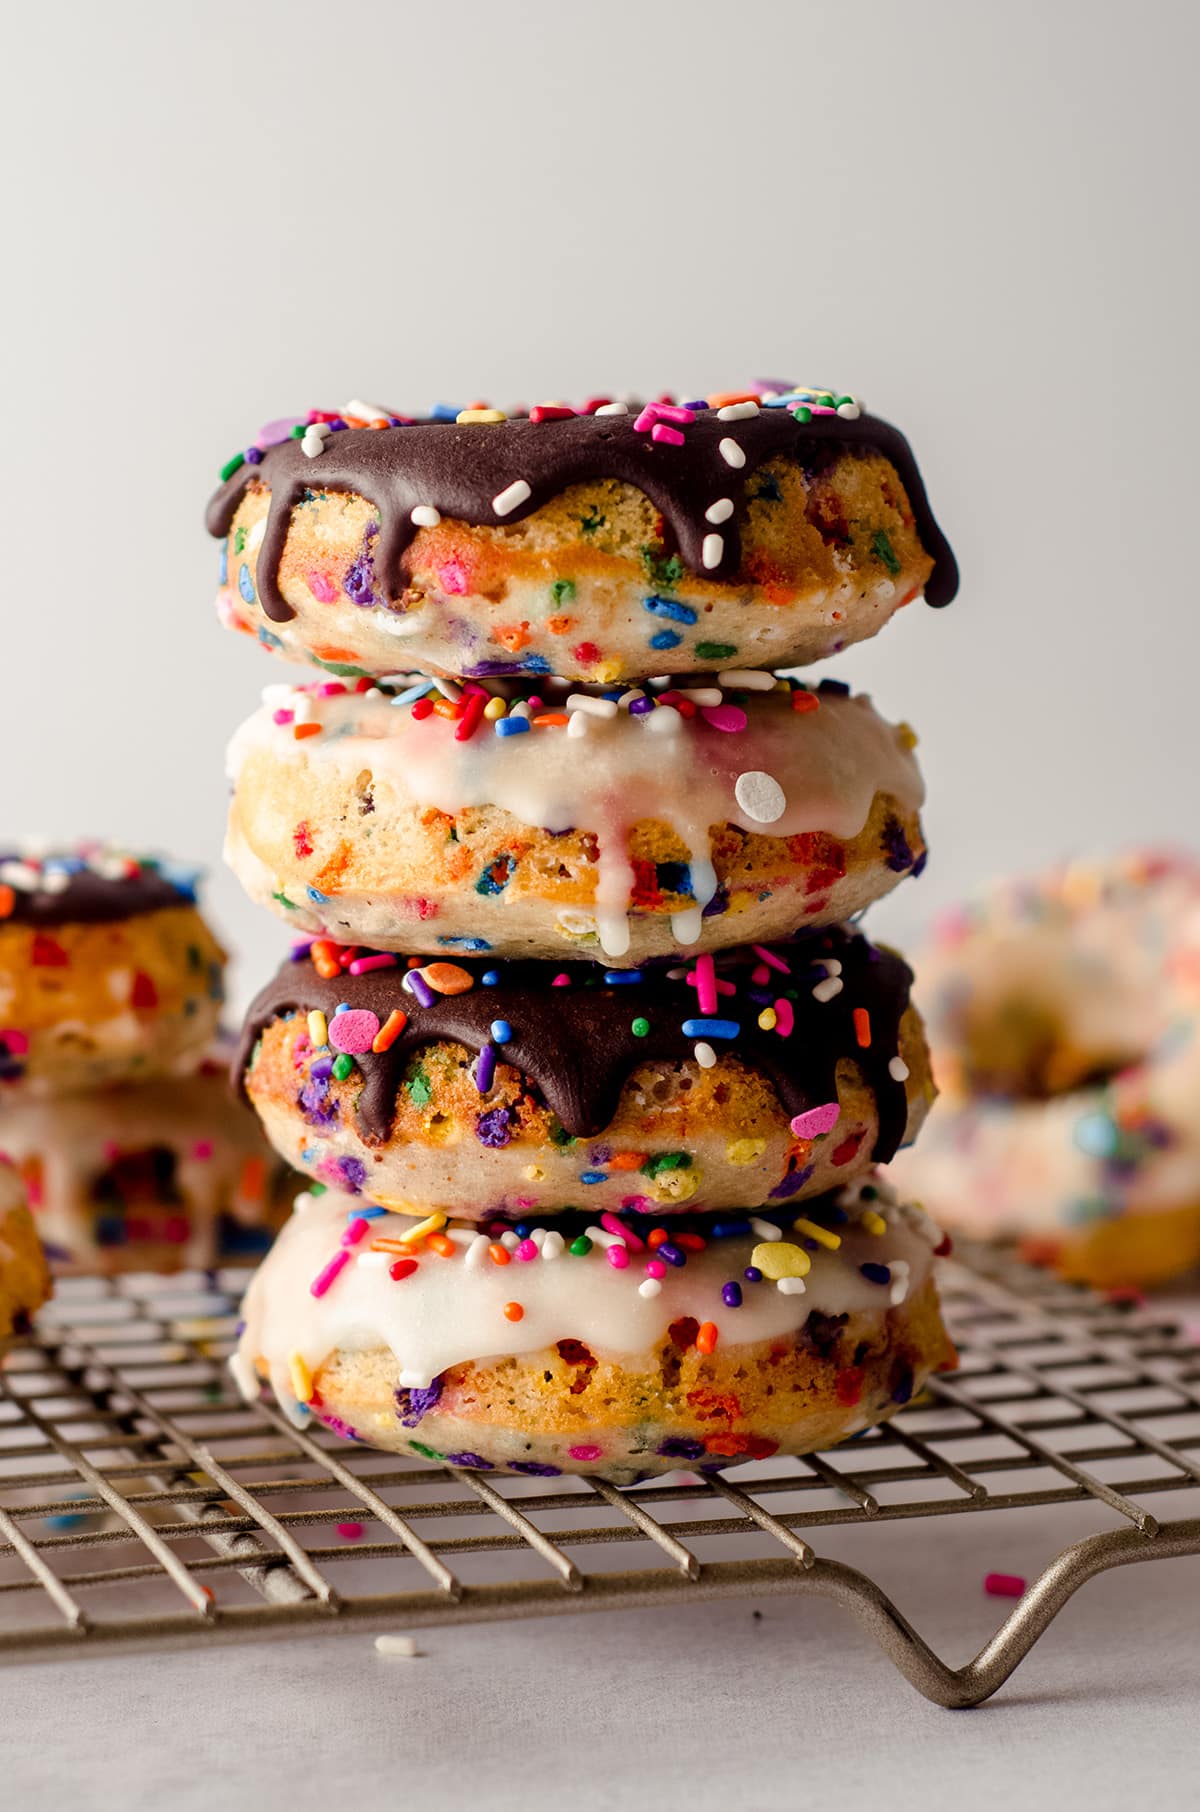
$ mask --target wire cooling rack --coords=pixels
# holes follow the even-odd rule
[[[819,1456],[762,1462],[703,1480],[687,1474],[622,1490],[597,1481],[491,1477],[404,1459],[294,1428],[271,1406],[241,1404],[226,1373],[243,1275],[68,1280],[0,1369],[0,1659],[221,1641],[295,1631],[398,1629],[778,1593],[818,1593],[851,1611],[915,1688],[942,1706],[977,1705],[998,1689],[1074,1592],[1099,1571],[1200,1552],[1200,1516],[1155,1517],[1145,1502],[1200,1486],[1200,1346],[1164,1318],[1102,1300],[986,1253],[944,1268],[942,1299],[963,1359],[957,1374],[939,1378],[893,1423]],[[1098,1531],[1056,1555],[974,1659],[955,1669],[938,1657],[867,1573],[817,1552],[821,1532],[830,1528],[1091,1502]]]

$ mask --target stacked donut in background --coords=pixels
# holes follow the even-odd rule
[[[914,738],[840,683],[768,670],[820,658],[873,633],[913,597],[948,603],[958,578],[904,437],[838,393],[781,386],[689,402],[545,404],[513,417],[481,405],[420,420],[362,403],[272,424],[227,464],[208,522],[223,543],[219,612],[227,623],[323,670],[311,684],[275,684],[233,741],[227,857],[249,892],[304,936],[251,1007],[234,1073],[279,1152],[313,1181],[249,1291],[236,1371],[247,1394],[266,1376],[289,1413],[375,1445],[468,1467],[629,1477],[825,1446],[894,1412],[935,1368],[953,1363],[931,1276],[941,1234],[875,1173],[919,1128],[934,1092],[907,966],[845,922],[925,863]]]
[[[222,1076],[228,1060],[218,1039],[225,955],[196,907],[195,876],[160,860],[89,843],[74,848],[0,854],[0,1153],[6,1154],[8,1191],[23,1185],[42,1241],[56,1271],[172,1269],[263,1252],[278,1203],[278,1164],[249,1113],[230,1110]]]

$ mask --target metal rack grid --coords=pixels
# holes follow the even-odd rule
[[[1200,1516],[1155,1517],[1145,1501],[1200,1486],[1200,1347],[1166,1319],[1098,1299],[980,1251],[944,1269],[943,1300],[963,1361],[890,1424],[820,1456],[754,1463],[729,1477],[683,1475],[622,1490],[597,1481],[491,1477],[404,1459],[294,1428],[271,1406],[241,1404],[227,1377],[239,1286],[238,1276],[69,1280],[0,1369],[0,1658],[93,1653],[117,1646],[178,1646],[300,1630],[396,1629],[788,1592],[821,1594],[851,1611],[915,1688],[942,1706],[978,1705],[1002,1684],[1073,1593],[1101,1570],[1200,1552]],[[1099,1529],[1056,1555],[975,1658],[955,1669],[937,1656],[868,1574],[815,1551],[822,1529],[1091,1501]]]

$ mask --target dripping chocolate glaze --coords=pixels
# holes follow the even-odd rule
[[[470,992],[438,996],[428,1009],[403,987],[404,965],[323,981],[307,958],[285,964],[251,1004],[234,1062],[233,1080],[240,1090],[265,1027],[287,1015],[319,1009],[330,1019],[339,1003],[373,1012],[382,1023],[397,1006],[409,1016],[407,1026],[388,1051],[356,1058],[364,1082],[355,1107],[359,1130],[368,1143],[383,1143],[392,1132],[398,1090],[408,1061],[422,1047],[438,1041],[456,1042],[477,1053],[489,1040],[492,1021],[507,1019],[513,1034],[497,1056],[523,1073],[573,1137],[594,1137],[612,1121],[625,1082],[639,1062],[692,1060],[697,1037],[683,1034],[682,1021],[699,1016],[696,991],[686,980],[670,980],[666,966],[644,968],[642,982],[604,985],[601,965],[585,961],[557,964],[458,959],[453,962],[476,977]],[[712,1040],[717,1053],[735,1056],[770,1079],[789,1118],[837,1098],[836,1069],[841,1057],[857,1062],[876,1098],[879,1128],[873,1155],[881,1163],[893,1157],[906,1128],[906,1088],[889,1074],[913,978],[898,955],[837,927],[774,948],[791,969],[788,976],[773,970],[765,991],[771,1000],[793,986],[795,1028],[788,1038],[756,1024],[764,1004],[750,995],[753,956],[717,964],[717,976],[737,981],[737,994],[720,996],[719,1015],[738,1021],[741,1030],[734,1040]],[[831,1001],[816,1001],[811,988],[826,977],[823,958],[840,960],[843,988]],[[853,1014],[861,1006],[870,1014],[870,1044],[860,1048]],[[550,987],[550,971],[569,974],[570,986]],[[631,1022],[640,1017],[650,1023],[646,1036],[633,1035]],[[499,984],[483,987],[478,977],[495,970]]]
[[[259,464],[245,463],[219,489],[207,509],[207,527],[216,538],[226,536],[246,488],[261,480],[271,488],[269,514],[257,566],[257,591],[267,617],[279,623],[295,615],[278,590],[278,574],[294,508],[307,495],[322,491],[356,492],[374,505],[381,518],[375,565],[382,594],[393,601],[405,588],[400,563],[415,533],[410,511],[422,503],[472,525],[507,525],[522,520],[572,484],[611,478],[643,491],[668,523],[685,565],[698,576],[731,581],[740,567],[739,521],[748,482],[763,462],[785,455],[816,466],[842,451],[880,454],[895,466],[907,495],[923,547],[935,563],[924,596],[936,608],[950,603],[958,588],[956,558],[935,521],[909,442],[894,426],[866,414],[852,420],[820,415],[801,425],[782,407],[737,421],[719,421],[716,410],[703,410],[686,429],[683,446],[661,445],[633,428],[634,417],[586,416],[536,424],[523,417],[496,424],[419,423],[388,429],[338,430],[327,437],[323,453],[310,460],[293,439],[265,450]],[[723,558],[710,570],[702,565],[702,544],[710,529],[704,511],[725,496],[734,502],[734,515],[722,526]],[[503,516],[497,515],[492,500],[519,479],[530,486],[529,499]],[[735,441],[745,455],[744,467],[732,468],[719,451],[726,438]]]
[[[83,923],[108,923],[173,907],[195,905],[194,892],[171,881],[155,867],[142,867],[134,876],[109,878],[86,867],[70,874],[66,888],[35,887],[28,889],[14,886],[12,907],[0,923],[21,923],[47,927]],[[0,863],[25,859],[18,854],[0,853]]]

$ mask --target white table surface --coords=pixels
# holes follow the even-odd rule
[[[201,1812],[374,1812],[378,1808],[457,1812],[472,1805],[504,1812],[631,1807],[691,1812],[834,1806],[909,1808],[1133,1809],[1191,1812],[1200,1804],[1200,1558],[1125,1568],[1085,1585],[997,1698],[979,1710],[946,1713],[920,1699],[843,1611],[805,1596],[418,1632],[418,1659],[383,1660],[368,1633],[314,1636],[154,1656],[110,1656],[0,1668],[0,1805],[26,1812]],[[1061,1546],[1102,1526],[1094,1506],[893,1524],[859,1532],[818,1531],[819,1551],[868,1566],[937,1651],[956,1663],[973,1653],[1011,1607],[981,1589],[986,1570],[1034,1574]],[[1162,1515],[1197,1515],[1200,1491],[1154,1500]]]

